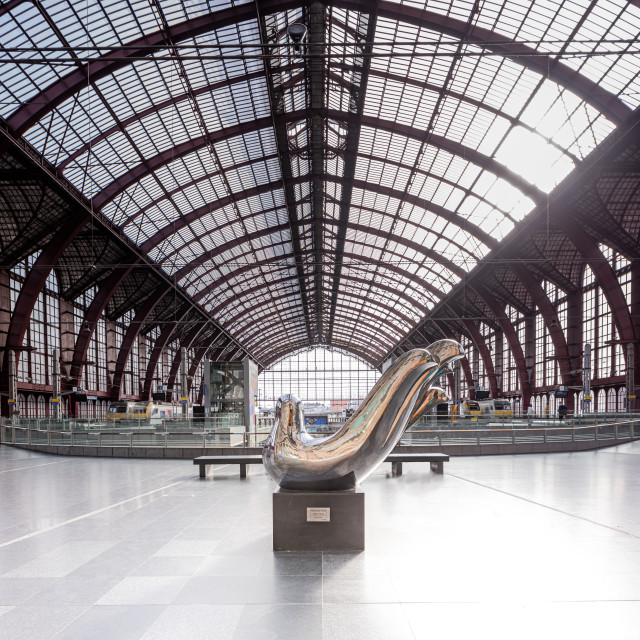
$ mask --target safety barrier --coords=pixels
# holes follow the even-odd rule
[[[268,434],[267,430],[247,432],[243,425],[217,427],[213,424],[187,420],[163,421],[152,426],[149,421],[95,422],[80,421],[30,420],[21,419],[20,423],[4,421],[0,429],[0,442],[13,445],[59,447],[128,448],[170,449],[175,448],[203,449],[237,447],[249,448],[260,447]],[[593,414],[589,423],[588,418],[563,422],[544,419],[530,421],[487,421],[482,424],[459,420],[425,428],[421,425],[413,427],[404,434],[400,445],[441,448],[471,446],[544,444],[565,443],[593,443],[590,448],[640,438],[640,415]],[[505,448],[500,452],[510,452]]]

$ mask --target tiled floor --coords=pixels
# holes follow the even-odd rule
[[[181,461],[62,458],[0,446],[0,639],[113,640],[205,639],[396,640],[421,638],[478,639],[640,639],[640,442],[595,452],[451,459],[442,477],[429,472],[427,465],[406,464],[403,477],[391,478],[387,464],[365,482],[367,551],[353,554],[320,553],[274,554],[271,550],[271,480],[254,466],[242,481],[235,466],[218,469],[214,478],[200,479],[190,460]]]

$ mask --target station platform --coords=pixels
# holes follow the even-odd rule
[[[366,551],[357,553],[274,553],[271,549],[271,495],[276,487],[260,466],[250,468],[246,479],[239,479],[236,467],[217,468],[215,478],[198,479],[189,460],[64,457],[0,446],[0,514],[0,640],[199,639],[410,640],[431,638],[513,640],[574,637],[582,640],[637,639],[640,610],[640,441],[595,451],[451,458],[442,475],[432,474],[424,464],[406,465],[402,476],[393,478],[386,464],[361,485],[366,497]]]

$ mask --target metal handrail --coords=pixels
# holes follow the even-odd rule
[[[70,428],[64,429],[38,428],[38,426],[5,423],[0,426],[0,442],[7,444],[30,444],[103,447],[206,448],[217,447],[260,447],[268,434],[269,430],[247,432],[241,424],[233,428],[205,429],[195,429],[193,423],[190,429],[168,431],[165,424],[162,429],[139,425],[127,429],[125,425],[107,430]],[[609,422],[605,420],[586,425],[560,424],[549,425],[545,424],[531,425],[477,427],[471,424],[465,428],[450,428],[461,425],[455,423],[430,429],[420,427],[409,429],[403,436],[401,444],[417,444],[427,446],[439,446],[457,444],[491,444],[571,441],[626,440],[640,438],[640,417]]]

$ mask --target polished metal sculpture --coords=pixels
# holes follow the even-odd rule
[[[444,392],[433,385],[451,363],[465,355],[457,342],[448,339],[435,342],[425,349],[415,349],[399,357],[381,377],[355,413],[336,433],[325,437],[314,437],[306,431],[301,401],[291,395],[282,396],[277,403],[275,424],[263,448],[263,463],[269,475],[284,489],[305,490],[341,490],[352,489],[369,475],[391,452],[406,429],[433,405],[446,399]]]

